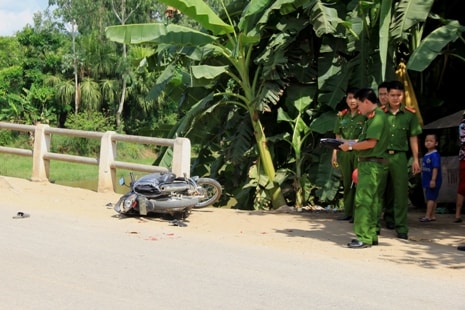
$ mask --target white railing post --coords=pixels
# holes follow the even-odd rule
[[[172,171],[177,176],[182,176],[186,175],[188,177],[190,176],[191,154],[191,146],[189,138],[176,138],[174,142],[173,150]]]
[[[116,169],[111,167],[116,158],[116,142],[112,141],[112,136],[115,132],[108,131],[104,133],[101,139],[101,144],[100,149],[98,181],[98,187],[97,191],[101,192],[116,191]]]
[[[45,129],[49,127],[49,125],[43,124],[39,124],[35,126],[34,139],[33,159],[32,168],[32,173],[31,180],[40,182],[49,180],[49,176],[50,160],[45,159],[44,155],[50,151],[50,145],[51,135],[45,133]]]

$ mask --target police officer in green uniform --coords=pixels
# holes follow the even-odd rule
[[[358,103],[354,96],[358,88],[352,87],[347,90],[345,100],[348,108],[341,111],[337,114],[338,118],[334,130],[336,139],[343,140],[357,140],[361,132],[366,119],[367,118],[358,111]],[[358,161],[355,152],[339,152],[335,149],[332,155],[332,164],[335,168],[340,167],[342,175],[344,211],[344,215],[336,219],[353,222],[353,215],[355,192],[355,187],[352,183],[352,173],[357,166]]]
[[[386,154],[386,149],[388,141],[387,131],[388,133],[387,115],[377,106],[377,98],[373,89],[369,88],[362,88],[355,95],[358,102],[358,108],[362,115],[366,115],[367,119],[360,135],[358,141],[349,141],[339,146],[344,152],[355,150],[359,158],[358,169],[358,182],[355,195],[354,226],[354,231],[357,237],[347,244],[348,247],[357,249],[369,247],[378,244],[377,226],[382,205],[382,199],[386,185],[386,180],[388,169]]]
[[[413,158],[412,169],[412,173],[417,175],[421,170],[418,155],[418,135],[422,133],[422,129],[417,118],[415,110],[402,104],[402,100],[404,95],[404,85],[399,81],[393,81],[388,84],[388,96],[389,104],[384,109],[387,116],[389,127],[389,139],[387,149],[387,154],[389,161],[389,170],[384,207],[384,218],[387,228],[396,230],[398,238],[404,239],[408,239],[407,213],[408,209],[408,163],[407,152],[410,148]]]

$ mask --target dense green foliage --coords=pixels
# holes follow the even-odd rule
[[[215,176],[225,187],[224,204],[232,198],[238,208],[261,208],[278,207],[283,194],[288,203],[300,207],[307,203],[338,203],[339,177],[330,164],[329,151],[318,146],[319,137],[331,135],[336,111],[344,106],[343,96],[348,86],[376,86],[381,81],[395,78],[395,70],[401,61],[406,62],[426,122],[460,109],[459,101],[460,81],[453,78],[465,69],[463,31],[462,2],[458,0],[378,0],[374,1],[310,0],[240,0],[236,1],[162,0],[158,2],[134,0],[49,0],[55,11],[37,13],[34,27],[27,27],[13,36],[0,39],[0,120],[31,124],[41,122],[54,126],[85,129],[114,130],[131,134],[168,137],[185,136],[191,139],[196,156],[192,163],[192,174]],[[90,153],[95,147],[63,141],[60,146]],[[169,164],[171,154],[161,149],[156,164]],[[2,143],[11,143],[14,138],[2,135]],[[174,9],[164,15],[168,4]]]

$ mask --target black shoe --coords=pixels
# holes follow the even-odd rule
[[[343,217],[338,217],[337,220],[344,221],[348,221],[352,220],[352,216],[341,216]]]
[[[465,251],[465,245],[460,245],[462,246],[458,246],[457,249],[457,250],[461,251]]]
[[[406,233],[398,233],[397,236],[397,238],[402,239],[408,240],[408,234]]]
[[[354,223],[354,218],[352,217],[349,221],[349,223]]]
[[[372,242],[373,247],[374,246],[377,246],[378,244],[378,240],[376,240]]]
[[[395,229],[395,224],[391,222],[387,222],[386,224],[386,228],[391,230]]]
[[[462,223],[462,219],[460,218],[456,218],[454,221],[454,223]]]
[[[367,248],[372,246],[369,244],[363,243],[363,242],[356,239],[352,239],[350,243],[347,244],[347,247],[350,248],[358,249],[363,248]]]

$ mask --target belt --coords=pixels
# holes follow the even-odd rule
[[[360,162],[373,162],[387,164],[389,161],[387,159],[380,157],[362,157],[357,160]]]
[[[399,153],[403,153],[406,151],[391,150],[387,150],[386,152],[391,155]]]

